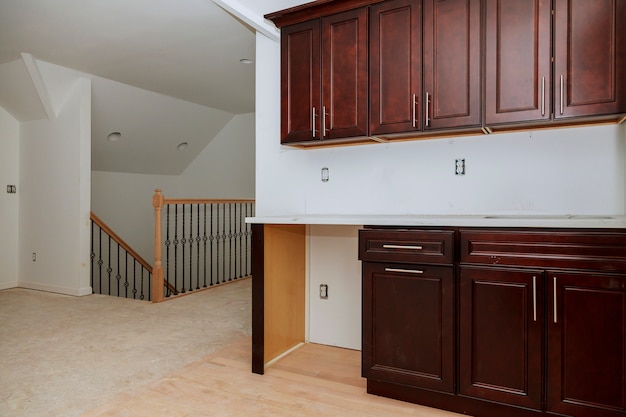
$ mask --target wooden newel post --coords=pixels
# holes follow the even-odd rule
[[[162,264],[161,224],[161,211],[164,200],[160,189],[156,189],[153,198],[153,206],[155,210],[155,218],[154,263],[152,274],[152,302],[160,302],[164,300],[164,278]]]

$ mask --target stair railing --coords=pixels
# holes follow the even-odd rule
[[[90,215],[91,221],[91,284],[93,293],[144,300],[150,300],[151,292],[151,286],[153,267],[147,262],[99,218],[92,211]]]
[[[154,249],[155,262],[152,271],[152,302],[159,302],[171,297],[185,294],[249,276],[251,272],[251,226],[245,222],[245,218],[254,216],[255,200],[251,199],[165,199],[160,189],[156,189],[153,198],[153,206],[155,210]]]

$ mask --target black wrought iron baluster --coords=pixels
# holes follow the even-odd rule
[[[145,267],[144,268],[142,264],[140,280],[140,300],[144,300],[144,283],[145,285],[144,278],[144,271],[146,270]]]
[[[133,296],[133,299],[136,299],[137,290],[136,283],[136,268],[137,262],[133,257],[133,288],[132,292]]]
[[[170,236],[170,225],[169,227],[170,219],[170,206],[171,205],[167,204],[166,211],[166,238],[165,242],[166,250],[166,261],[165,278],[165,282],[168,284],[170,283],[169,278],[170,264],[169,266],[170,254],[170,243],[171,245]],[[165,296],[167,297],[171,297],[170,285],[166,285],[165,284],[166,289]]]
[[[243,211],[243,203],[239,203],[239,226],[238,230],[239,246],[240,253],[239,260],[239,278],[243,277],[243,259],[244,261],[243,255],[244,251],[243,250],[242,243],[243,245],[242,238],[242,229],[243,223],[245,219]]]
[[[182,208],[182,221],[181,246],[182,250],[181,267],[181,293],[186,293],[185,284],[185,247],[186,243],[185,232],[185,206],[183,203]]]
[[[223,284],[226,280],[226,237],[227,239],[226,230],[226,205],[224,202],[222,209],[222,215],[223,213],[222,220],[223,223],[222,232],[223,249],[222,254],[222,267],[223,271],[222,276],[222,282]]]
[[[200,239],[201,241],[200,234],[200,204],[196,204],[197,209],[196,224],[197,224],[196,231],[196,260],[196,290],[200,289],[199,283],[200,279],[200,270],[199,266],[200,258]]]
[[[194,241],[193,234],[193,205],[189,204],[190,211],[189,230],[189,288],[189,292],[193,291],[193,283],[192,285],[193,277],[192,265],[193,259],[193,245]]]
[[[203,208],[204,212],[203,233],[203,242],[204,252],[203,265],[204,263],[203,272],[203,287],[206,288],[207,286],[207,279],[206,281],[207,276],[206,272],[207,244],[207,240],[208,240],[206,232],[207,209],[207,205],[205,203]]]
[[[120,294],[121,273],[120,270],[120,249],[118,244],[117,246],[117,272],[116,276],[117,286],[117,294],[115,295],[119,296]]]
[[[175,235],[174,238],[174,288],[177,293],[178,291],[178,287],[177,283],[178,279],[178,246],[179,242],[178,237],[178,206],[176,203],[175,207],[174,230]]]
[[[217,219],[216,224],[216,255],[215,259],[216,273],[216,284],[219,284],[221,282],[220,269],[220,242],[221,238],[220,231],[220,205],[216,204]]]
[[[98,262],[99,274],[99,294],[102,294],[102,266],[104,262],[103,263],[102,254],[102,230],[99,226],[98,230],[99,230],[98,244],[99,256]]]
[[[228,244],[229,248],[228,253],[228,281],[232,281],[232,226],[231,222],[232,216],[232,204],[228,204],[228,218],[227,216],[228,222]]]
[[[210,227],[210,238],[209,236],[210,242],[210,286],[214,286],[213,277],[213,264],[214,266],[213,257],[213,243],[214,239],[213,228],[214,217],[213,210],[213,204],[210,204],[211,216],[210,215],[211,220]]]

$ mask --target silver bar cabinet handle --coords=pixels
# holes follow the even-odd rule
[[[385,268],[385,271],[388,272],[410,273],[413,274],[422,274],[425,273],[421,270],[399,269],[401,268]]]
[[[412,127],[415,128],[416,126],[416,94],[413,94],[412,97]]]
[[[322,123],[321,134],[322,140],[326,135],[326,108],[324,105],[322,108]]]
[[[564,76],[562,73],[560,76],[560,114],[563,115],[564,113]]]
[[[533,276],[533,321],[537,322],[537,300],[536,281],[536,276]]]
[[[553,310],[554,308],[553,314],[554,318],[553,319],[554,323],[557,323],[557,278],[553,276]]]
[[[313,107],[312,110],[312,137],[315,138],[316,136],[316,128],[315,130],[316,122],[316,116],[315,107]]]
[[[382,244],[383,248],[390,249],[405,249],[418,250],[422,250],[423,248],[422,246],[410,245],[404,245],[386,244]]]
[[[430,118],[429,117],[429,102],[430,104],[429,94],[430,93],[426,92],[425,107],[425,126],[428,127],[429,127],[430,123],[429,122]]]
[[[545,114],[545,77],[542,77],[541,88],[541,115],[544,116]]]

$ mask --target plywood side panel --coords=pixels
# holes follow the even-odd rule
[[[264,225],[264,338],[265,342],[264,357],[264,363],[268,362],[300,343],[304,342],[305,330],[305,268],[306,254],[305,249],[306,225]]]

